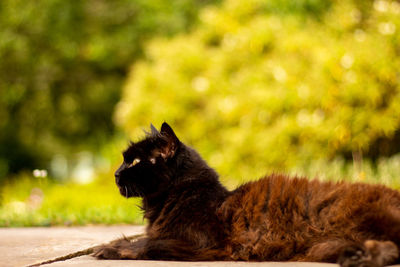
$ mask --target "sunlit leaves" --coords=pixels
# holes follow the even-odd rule
[[[337,1],[331,5],[322,5],[324,10],[318,18],[307,12],[290,11],[273,14],[265,4],[257,10],[247,6],[247,2],[231,0],[225,2],[221,8],[208,8],[201,12],[202,23],[194,32],[169,40],[155,40],[148,46],[148,60],[135,65],[124,91],[123,104],[116,111],[117,122],[129,132],[150,122],[160,123],[164,120],[170,121],[186,139],[210,159],[215,159],[210,163],[223,172],[240,176],[257,175],[269,170],[283,169],[311,159],[344,156],[360,151],[367,156],[377,157],[381,154],[369,150],[376,140],[391,140],[400,126],[399,50],[400,40],[395,33],[400,28],[400,17],[396,15],[398,3],[393,1],[366,2],[350,1]]]

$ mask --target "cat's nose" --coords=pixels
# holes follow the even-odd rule
[[[117,183],[119,183],[120,177],[120,172],[117,170],[114,175],[115,177],[116,184]]]
[[[114,174],[116,181],[118,184],[121,174],[121,173],[125,168],[124,162],[116,171]]]

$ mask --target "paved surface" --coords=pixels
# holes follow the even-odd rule
[[[309,263],[299,263],[287,262],[283,263],[269,262],[256,263],[240,262],[178,262],[156,261],[125,261],[121,260],[115,261],[94,260],[89,256],[83,256],[78,258],[72,259],[67,262],[60,262],[42,266],[45,267],[60,267],[64,266],[68,267],[71,266],[77,267],[88,266],[111,267],[131,267],[135,266],[146,267],[166,267],[164,266],[175,267],[336,267],[339,265],[331,264]]]
[[[92,227],[73,227],[63,228],[59,227],[45,228],[0,228],[0,267],[14,266],[18,267],[36,263],[62,256],[100,244],[122,237],[123,233],[125,236],[140,234],[144,231],[144,226],[122,226],[98,227],[100,226]]]
[[[64,228],[60,227],[46,228],[0,228],[0,267],[21,267],[41,262],[63,256],[97,245],[119,238],[123,235],[128,236],[140,234],[144,231],[144,226],[89,226],[85,227],[72,227]],[[51,263],[41,266],[48,267],[74,266],[77,267],[89,266],[110,267],[123,267],[138,266],[151,267],[166,266],[187,267],[191,266],[198,267],[256,267],[260,266],[269,267],[304,267],[308,266],[315,267],[336,267],[336,264],[309,263],[299,263],[289,262],[283,263],[267,262],[257,263],[235,262],[178,262],[156,261],[143,261],[123,260],[119,261],[111,260],[97,260],[90,256],[80,256],[68,260]]]

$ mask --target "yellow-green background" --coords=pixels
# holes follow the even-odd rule
[[[400,1],[321,0],[173,1],[149,0],[33,1],[5,0],[0,3],[0,192],[0,226],[142,223],[139,200],[121,198],[113,181],[113,172],[121,160],[120,152],[125,148],[128,139],[139,140],[152,122],[157,127],[167,120],[183,142],[196,148],[220,174],[222,182],[230,188],[272,172],[281,172],[313,178],[383,183],[395,188],[400,185]],[[59,165],[77,169],[87,159],[93,171],[90,181],[79,181],[73,171],[60,172]],[[35,169],[48,170],[48,176],[32,175]]]

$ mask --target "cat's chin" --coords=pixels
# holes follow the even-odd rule
[[[134,196],[131,194],[126,186],[118,186],[120,193],[120,194],[126,198],[129,198]]]

